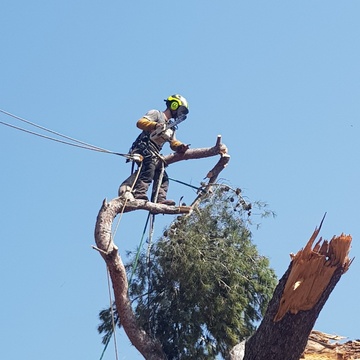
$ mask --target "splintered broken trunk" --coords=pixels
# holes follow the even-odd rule
[[[335,286],[341,277],[349,268],[351,261],[348,257],[351,241],[351,236],[343,235],[333,238],[330,242],[320,239],[312,249],[313,244],[320,230],[321,226],[316,229],[304,249],[299,251],[296,255],[292,255],[292,260],[288,269],[279,282],[263,320],[254,335],[245,342],[245,353],[243,357],[232,356],[232,360],[299,360],[306,346],[310,333],[321,310]]]
[[[305,350],[300,359],[311,360],[355,360],[360,359],[360,341],[356,340],[348,341],[344,343],[339,343],[338,340],[342,340],[346,338],[336,335],[327,334],[319,331],[313,330],[310,336]]]

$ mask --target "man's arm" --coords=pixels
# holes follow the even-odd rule
[[[189,145],[185,144],[178,140],[174,138],[173,138],[170,143],[170,148],[174,151],[178,153],[184,153],[189,149]]]
[[[158,123],[154,121],[149,120],[143,117],[144,118],[139,119],[137,122],[136,126],[140,129],[142,130],[151,132],[155,130]]]
[[[152,132],[158,128],[163,126],[161,119],[161,115],[160,111],[156,110],[149,110],[142,118],[138,120],[136,126],[140,129],[145,131]]]

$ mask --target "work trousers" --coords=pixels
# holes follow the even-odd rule
[[[151,201],[154,201],[158,189],[157,201],[160,202],[166,199],[168,189],[169,185],[169,179],[166,171],[162,169],[163,165],[159,162],[163,161],[155,154],[151,152],[145,152],[146,154],[143,159],[142,164],[139,164],[139,168],[136,172],[131,175],[121,184],[120,189],[124,186],[133,187],[133,192],[136,198],[138,194],[146,195],[148,188],[153,181],[153,187],[152,192]],[[140,172],[134,186],[133,185],[138,173],[139,170]],[[159,188],[159,180],[161,182]],[[159,178],[162,176],[162,179]]]

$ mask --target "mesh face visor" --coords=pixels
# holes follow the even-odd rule
[[[177,115],[178,117],[183,115],[186,116],[189,112],[188,108],[182,105],[177,109]]]

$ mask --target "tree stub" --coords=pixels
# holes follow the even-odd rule
[[[288,269],[280,280],[275,290],[264,317],[256,332],[246,341],[244,358],[231,357],[232,360],[298,360],[305,349],[308,339],[316,320],[328,298],[343,274],[348,270],[352,260],[348,258],[351,242],[351,236],[343,234],[332,238],[331,242],[320,240],[312,247],[320,230],[321,226],[314,232],[304,249],[299,251],[296,255],[291,255],[292,260]]]

